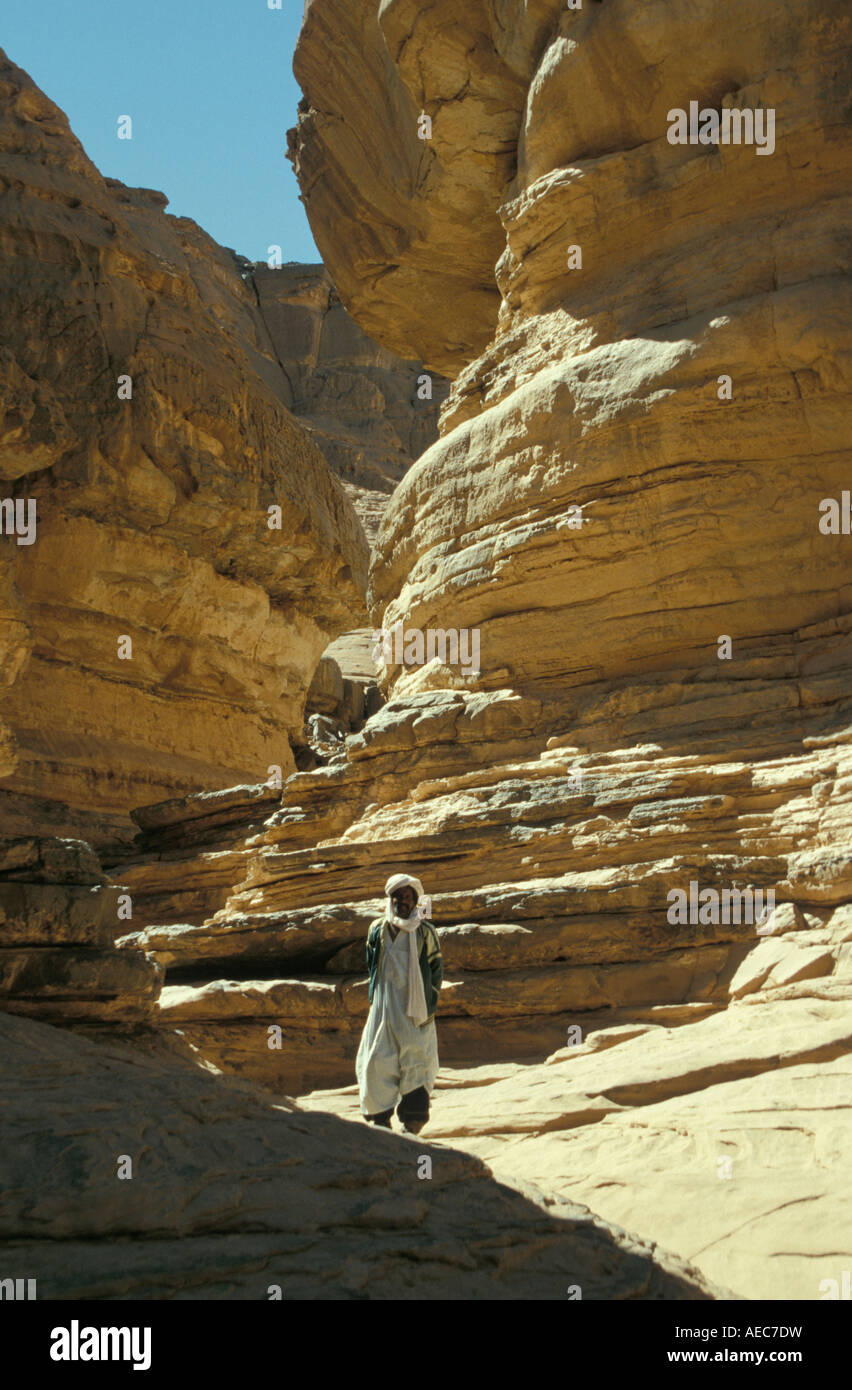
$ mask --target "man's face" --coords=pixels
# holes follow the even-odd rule
[[[409,918],[417,902],[417,896],[414,889],[410,885],[406,885],[393,891],[391,895],[391,901],[397,915],[402,918]]]

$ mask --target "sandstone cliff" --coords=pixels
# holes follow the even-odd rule
[[[0,841],[0,1005],[3,1011],[66,1025],[103,1025],[124,1030],[144,1023],[152,1017],[165,972],[151,955],[116,951],[114,943],[127,912],[127,898],[119,887],[108,882],[96,855],[86,843],[71,840],[26,838]]]
[[[304,695],[325,645],[361,617],[367,546],[353,509],[319,451],[282,405],[288,388],[255,302],[230,256],[190,221],[165,215],[163,195],[100,177],[60,112],[5,55],[0,66],[0,243],[2,250],[0,365],[4,405],[0,439],[0,472],[7,500],[35,504],[35,537],[0,535],[0,602],[3,606],[0,723],[0,831],[84,834],[94,841],[130,834],[129,810],[171,796],[266,779],[270,766],[293,771],[290,735],[300,729]]]
[[[428,1133],[468,1151],[521,1193],[529,1180],[671,1249],[715,1282],[747,1297],[815,1299],[849,1261],[845,1155],[852,1141],[847,1096],[852,1036],[852,729],[849,535],[819,525],[827,498],[848,518],[849,266],[844,226],[852,161],[846,107],[850,23],[841,4],[627,3],[418,5],[411,0],[310,0],[295,64],[307,96],[290,146],[317,239],[334,282],[362,328],[389,349],[455,376],[437,440],[396,488],[379,532],[370,581],[375,626],[479,633],[478,673],[439,659],[423,668],[389,659],[382,682],[390,698],[329,766],[291,776],[271,805],[258,778],[219,799],[184,797],[140,813],[138,845],[108,862],[114,883],[129,884],[139,908],[120,949],[167,970],[157,1015],[162,1032],[207,1064],[317,1111],[357,1119],[352,1062],[367,1008],[363,939],[388,873],[408,867],[431,893],[446,967],[438,1018],[442,1070]],[[776,147],[669,144],[666,115],[695,101],[708,110],[774,110]],[[701,893],[775,894],[770,916],[671,913],[671,897]],[[347,1145],[386,1139],[345,1126]],[[431,140],[418,140],[418,113],[432,116]]]
[[[450,385],[442,377],[427,373],[419,361],[404,362],[367,337],[346,311],[324,265],[285,264],[277,268],[245,263],[242,274],[256,289],[259,309],[289,388],[285,404],[309,432],[335,473],[351,485],[350,493],[363,522],[378,500],[373,494],[389,494],[411,465],[437,438],[439,409]],[[367,494],[363,516],[358,503],[362,490]]]
[[[727,1260],[735,1288],[752,1296],[813,1298],[846,1255],[833,1240],[844,1206],[841,1152],[850,1139],[843,1096],[852,1033],[852,960],[849,955],[852,617],[848,528],[850,350],[848,54],[851,22],[842,4],[627,4],[429,7],[402,0],[310,0],[295,63],[306,97],[290,146],[317,240],[341,294],[365,332],[456,377],[435,443],[398,485],[381,525],[370,577],[375,626],[479,633],[478,675],[443,660],[413,669],[392,657],[383,678],[391,702],[348,742],[345,762],[292,778],[262,832],[246,840],[245,879],[207,922],[155,925],[126,943],[149,949],[172,971],[160,1012],[222,1066],[282,1088],[345,1082],[366,1009],[362,938],[388,873],[407,866],[433,895],[447,971],[438,1018],[448,1102],[434,1126],[492,1160],[508,1178],[528,1170],[635,1223],[716,1277]],[[774,112],[775,146],[670,143],[667,116],[695,101],[702,109]],[[775,894],[774,917],[671,917],[671,897],[700,891]],[[698,1203],[703,1219],[680,1225],[668,1191]],[[264,1045],[269,1022],[282,1028],[282,1051]],[[418,140],[418,113],[432,115],[432,139]],[[313,1102],[352,1113],[348,1095]],[[779,1120],[754,1121],[766,1102]]]
[[[283,402],[305,428],[343,484],[372,547],[391,492],[408,469],[437,438],[439,409],[446,397],[450,383],[436,373],[426,372],[421,361],[404,361],[370,339],[348,315],[324,265],[285,264],[275,268],[241,259],[241,273],[256,293],[259,311],[287,386]],[[370,630],[362,628],[342,634],[327,653],[340,664],[344,679],[373,680],[377,672],[370,658]]]
[[[493,6],[438,4],[425,17],[415,0],[308,0],[293,67],[304,94],[297,127],[289,134],[290,151],[314,235],[334,282],[351,313],[366,332],[402,356],[422,357],[428,366],[451,377],[487,344],[500,303],[492,270],[504,243],[494,211],[514,170],[517,138],[531,65],[562,7],[560,0],[536,0],[522,7],[505,0]],[[421,138],[420,113],[433,121],[429,139]]]

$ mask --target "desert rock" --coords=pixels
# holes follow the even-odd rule
[[[295,63],[306,97],[290,146],[316,236],[345,304],[371,337],[456,377],[441,418],[441,435],[397,486],[378,532],[369,585],[374,627],[479,634],[480,664],[468,674],[453,660],[387,662],[380,681],[389,703],[346,741],[346,760],[286,782],[280,807],[246,846],[245,875],[219,913],[178,936],[151,924],[143,938],[179,974],[163,1008],[219,1063],[279,1086],[317,1071],[318,1037],[329,1037],[329,1086],[353,1052],[364,1013],[363,931],[387,874],[406,867],[432,892],[446,970],[438,1017],[442,1062],[451,1070],[524,1064],[519,1074],[452,1090],[445,1126],[514,1163],[538,1145],[574,1142],[590,1191],[603,1192],[615,1158],[594,1169],[599,1133],[631,1155],[623,1202],[643,1183],[632,1141],[641,1116],[668,1105],[662,1126],[690,1125],[684,1193],[707,1115],[739,1095],[745,1109],[730,1142],[745,1154],[750,1114],[765,1093],[780,1112],[798,1114],[812,1078],[826,1079],[810,1146],[779,1148],[781,1209],[759,1175],[773,1142],[770,1124],[739,1190],[718,1178],[703,1149],[701,1180],[715,1193],[705,1252],[694,1225],[683,1236],[693,1259],[729,1260],[746,1295],[761,1261],[760,1296],[819,1297],[815,1270],[840,1188],[834,1172],[813,1182],[811,1169],[835,1144],[839,1091],[849,1044],[850,759],[852,755],[848,538],[825,518],[841,515],[851,462],[844,422],[849,400],[848,257],[839,250],[852,153],[845,113],[850,20],[840,3],[789,8],[761,1],[742,23],[728,4],[530,6],[514,26],[477,3],[465,10],[311,0]],[[693,101],[716,110],[774,111],[774,146],[671,143],[668,113]],[[772,895],[779,916],[672,916],[671,897],[693,888],[714,900]],[[649,1235],[674,1230],[660,1183],[637,1213]],[[562,1060],[566,1038],[616,1029],[618,1043]],[[277,1021],[284,1047],[272,1062],[247,1040]],[[365,147],[378,151],[353,196],[351,173]],[[813,1230],[784,1204],[819,1203]],[[432,116],[432,138],[418,141],[419,114]]]
[[[726,1295],[681,1262],[599,1220],[584,1208],[529,1187],[524,1195],[497,1184],[481,1161],[449,1148],[353,1128],[334,1117],[304,1113],[293,1103],[210,1073],[162,1050],[94,1042],[0,1013],[4,1127],[9,1137],[0,1160],[0,1231],[17,1264],[38,1280],[39,1298],[69,1299],[136,1298],[268,1299],[277,1284],[282,1299],[381,1298],[565,1298],[568,1285],[582,1288],[582,1298],[704,1299]],[[431,1182],[418,1181],[418,1163],[425,1150],[433,1165]],[[133,1182],[117,1180],[119,1162],[133,1162]]]
[[[165,974],[163,966],[145,951],[126,952],[115,949],[128,899],[121,887],[108,882],[92,849],[80,841],[32,838],[20,840],[0,840],[0,1010],[64,1024],[87,1023],[128,1029],[152,1017]]]
[[[137,844],[107,861],[114,884],[132,883],[140,903],[117,953],[154,961],[166,977],[150,1030],[175,1067],[181,1049],[234,1085],[263,1088],[268,1110],[287,1096],[353,1146],[388,1140],[364,1128],[351,1079],[368,1000],[363,941],[389,874],[409,870],[429,892],[446,968],[436,1016],[442,1070],[425,1136],[485,1163],[520,1198],[530,1181],[657,1242],[739,1297],[812,1299],[849,1264],[845,1171],[852,1008],[852,748],[849,453],[848,61],[852,23],[843,4],[710,3],[467,5],[390,0],[309,0],[295,62],[306,97],[289,144],[313,228],[343,305],[381,347],[453,377],[436,440],[397,484],[375,535],[367,603],[373,627],[414,633],[414,656],[388,656],[377,678],[385,702],[321,766],[291,771],[273,799],[253,794],[265,769],[214,804],[180,797],[141,818]],[[773,147],[669,140],[669,114],[694,102],[714,112],[774,112]],[[477,634],[477,660],[466,667],[447,637]],[[416,637],[440,632],[444,647],[428,658]],[[416,1197],[404,1221],[428,1220]]]
[[[437,437],[439,411],[450,384],[438,375],[426,374],[420,361],[403,361],[366,336],[346,311],[324,265],[284,264],[274,269],[263,263],[244,266],[243,275],[256,289],[259,310],[290,389],[285,403],[321,450],[334,473],[351,485],[350,495],[368,530],[372,501],[387,498],[409,467]],[[363,512],[359,504],[362,493],[365,497]]]
[[[190,221],[166,215],[164,195],[104,179],[86,156],[60,110],[3,54],[0,75],[0,202],[4,275],[0,373],[5,384],[0,471],[9,492],[36,507],[34,539],[4,537],[0,590],[3,624],[0,826],[7,835],[47,830],[41,804],[57,808],[49,833],[106,841],[130,836],[129,810],[173,796],[266,778],[270,765],[293,771],[289,734],[300,728],[305,691],[325,645],[361,617],[367,546],[352,506],[318,450],[282,404],[287,385],[249,288],[229,255]]]

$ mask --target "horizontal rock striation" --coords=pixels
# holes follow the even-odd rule
[[[372,617],[377,628],[478,634],[478,676],[445,659],[416,670],[390,659],[382,678],[392,703],[349,744],[349,772],[338,774],[361,818],[330,843],[331,820],[319,819],[322,893],[338,903],[362,842],[377,866],[405,857],[455,892],[573,872],[624,871],[622,910],[641,879],[658,880],[647,908],[659,914],[676,883],[752,880],[803,906],[843,901],[850,891],[844,781],[852,710],[849,693],[852,568],[841,516],[852,460],[843,423],[850,397],[849,257],[844,235],[852,151],[846,108],[852,21],[841,3],[787,8],[762,0],[745,15],[733,4],[531,6],[510,26],[501,7],[469,6],[462,17],[439,3],[425,16],[408,0],[359,6],[348,28],[335,0],[311,0],[296,60],[307,98],[293,146],[320,247],[332,257],[345,226],[337,215],[356,142],[382,150],[351,209],[375,263],[353,257],[350,274],[371,306],[352,310],[384,342],[399,330],[393,277],[420,276],[406,324],[424,357],[447,322],[428,295],[426,277],[444,275],[443,235],[463,206],[501,294],[492,341],[458,372],[441,420],[442,436],[399,484],[382,523],[371,573]],[[693,103],[713,111],[773,112],[773,146],[669,142],[670,113]],[[417,140],[413,111],[433,112],[433,140],[421,142],[424,178],[403,184],[408,234],[391,253],[384,236],[393,219],[392,172]],[[332,30],[347,50],[356,26],[365,43],[325,106],[316,89]],[[462,730],[485,727],[482,711],[515,708],[518,726],[508,750],[504,730],[473,747]],[[273,898],[274,854],[264,850],[237,900]],[[448,94],[441,67],[458,42],[467,55],[458,86]],[[501,119],[509,148],[504,164],[481,157]],[[473,292],[482,275],[462,250],[451,270]],[[385,774],[383,792],[372,787],[359,799],[369,765]],[[285,882],[319,901],[308,871]],[[640,969],[654,939],[632,941]],[[826,501],[834,498],[840,524],[826,526]],[[572,782],[576,767],[592,790],[589,801]]]
[[[842,499],[851,459],[842,423],[850,391],[849,263],[841,228],[848,214],[850,131],[844,115],[849,21],[841,6],[752,6],[746,26],[727,27],[717,5],[697,6],[706,21],[695,34],[695,5],[637,8],[617,3],[566,13],[531,79],[515,178],[500,207],[506,242],[496,270],[503,297],[496,339],[457,379],[442,422],[443,437],[404,480],[385,516],[372,575],[373,619],[409,627],[478,630],[483,679],[576,708],[584,723],[611,681],[640,685],[650,672],[682,670],[690,683],[723,680],[747,659],[792,653],[794,674],[803,629],[850,613],[848,540],[820,530],[822,499]],[[776,110],[776,148],[769,158],[748,147],[668,144],[666,110],[698,103],[760,106]],[[614,102],[602,52],[621,52],[620,77],[634,101]],[[730,667],[716,657],[723,634],[734,643]],[[631,114],[646,94],[654,97],[646,117]],[[571,269],[571,247],[580,250],[583,264]],[[649,82],[646,65],[664,53]],[[691,67],[682,57],[688,27]]]
[[[103,857],[112,877],[123,884],[132,897],[132,922],[199,924],[224,905],[232,889],[245,873],[246,839],[262,827],[272,808],[279,804],[282,792],[272,784],[233,787],[224,791],[197,794],[138,809],[131,814],[139,829],[132,844]]]
[[[118,1029],[141,1025],[152,1017],[165,971],[151,955],[116,951],[114,943],[121,931],[127,905],[123,888],[108,882],[96,855],[85,842],[50,838],[0,839],[0,1010],[50,1022],[108,1025]]]
[[[503,295],[495,341],[454,382],[438,441],[399,484],[383,521],[370,581],[375,624],[479,633],[480,674],[467,676],[439,660],[419,670],[389,663],[383,679],[392,701],[347,743],[346,761],[292,778],[263,833],[247,843],[246,876],[221,912],[192,930],[146,938],[187,975],[206,959],[239,963],[228,986],[163,999],[213,1047],[220,1022],[223,1058],[284,1085],[288,1066],[341,1073],[364,1017],[357,944],[387,873],[408,865],[428,884],[447,943],[448,980],[440,1002],[447,1060],[533,1054],[586,1012],[724,1007],[730,982],[758,941],[753,922],[672,925],[667,911],[672,890],[758,888],[807,913],[814,931],[849,897],[850,592],[846,537],[819,528],[822,498],[841,498],[850,460],[842,416],[849,397],[848,272],[841,229],[851,151],[841,75],[849,22],[838,5],[796,13],[760,4],[741,27],[723,25],[716,6],[635,8],[617,3],[558,14],[529,51],[512,170],[492,203],[505,233],[496,275]],[[765,158],[752,147],[669,144],[666,113],[698,102],[776,110],[776,148]],[[432,51],[430,74],[445,48],[440,5],[415,26],[413,8],[383,4],[380,28],[411,22],[379,61],[375,44],[358,57],[387,88],[387,104],[352,105],[349,128],[374,141],[397,97],[386,54]],[[326,161],[329,126],[308,113],[299,128],[306,194],[330,238],[339,176]],[[312,0],[300,45],[302,65],[320,62],[332,27],[367,23],[365,4],[346,22],[334,0]],[[281,1057],[240,1042],[234,1020],[264,1017],[288,1029]],[[429,185],[410,193],[436,264],[439,248]],[[606,52],[623,52],[624,111],[613,103]],[[474,130],[479,107],[466,89],[456,104]],[[426,360],[430,302],[417,298]],[[695,62],[684,86],[681,45]],[[336,1035],[324,1055],[313,1043],[324,1033]],[[553,120],[563,105],[575,123]]]
[[[852,742],[849,391],[849,16],[842,4],[674,3],[494,6],[310,0],[295,63],[306,97],[291,147],[316,236],[345,304],[375,339],[455,377],[437,440],[399,484],[381,522],[371,573],[371,617],[376,628],[478,635],[479,659],[467,673],[453,656],[388,658],[381,682],[390,702],[347,740],[345,761],[289,779],[278,807],[246,844],[245,873],[221,910],[196,925],[151,924],[136,940],[169,970],[160,1013],[222,1067],[284,1091],[349,1083],[367,1003],[362,939],[389,873],[406,868],[430,891],[446,965],[437,1023],[444,1067],[479,1066],[439,1089],[432,1123],[515,1174],[515,1161],[617,1216],[635,1202],[641,1228],[716,1272],[729,1259],[739,1292],[771,1296],[819,1297],[815,1271],[841,1211],[837,1155],[849,1050]],[[703,111],[773,113],[773,145],[670,142],[670,115],[695,103]],[[774,895],[774,914],[721,911],[733,892],[742,904]],[[733,1155],[741,1186],[719,1180],[716,1158]],[[419,113],[433,117],[432,140],[418,141]],[[679,1211],[696,1207],[675,1239]]]
[[[828,998],[849,994],[841,945],[830,924],[852,896],[850,858],[842,830],[849,818],[852,734],[811,738],[795,752],[783,719],[762,728],[763,749],[743,759],[743,734],[717,729],[715,750],[702,756],[690,751],[691,727],[676,754],[655,745],[584,754],[555,734],[544,751],[533,752],[522,721],[537,711],[514,697],[434,692],[412,710],[394,700],[347,743],[348,762],[289,779],[278,808],[248,840],[238,866],[246,877],[219,911],[200,924],[151,925],[126,943],[152,952],[181,984],[164,990],[160,1007],[218,1063],[293,1093],[308,1085],[342,1085],[350,1076],[367,1006],[363,948],[367,925],[381,909],[384,878],[403,866],[418,874],[430,893],[445,959],[445,982],[439,1002],[441,1057],[448,1063],[539,1057],[557,1048],[572,1026],[657,1016],[681,1022],[721,1009],[744,992],[739,982],[778,934],[811,951],[811,932],[819,939],[809,962]],[[694,889],[740,892],[728,919],[677,920],[675,890],[687,896]],[[758,916],[774,894],[770,936]],[[282,1028],[280,1049],[268,1046],[271,1025]]]
[[[9,501],[35,505],[35,536],[1,536],[0,829],[14,836],[39,828],[101,842],[130,836],[129,810],[138,805],[267,777],[270,765],[293,771],[290,734],[300,729],[305,691],[325,645],[362,617],[367,545],[350,503],[316,447],[282,404],[288,387],[250,287],[242,281],[233,258],[190,221],[166,215],[164,195],[102,178],[70,131],[66,118],[13,63],[0,54],[0,243],[2,266],[0,473]]]

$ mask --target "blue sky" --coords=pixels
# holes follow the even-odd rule
[[[191,217],[218,241],[253,260],[266,260],[270,244],[281,245],[283,261],[320,261],[286,154],[286,130],[295,124],[300,91],[292,74],[292,55],[302,16],[302,0],[281,0],[282,10],[269,10],[266,0],[134,0],[128,4],[96,0],[19,0],[5,8],[0,45],[67,114],[72,128],[100,172],[130,185],[159,189],[170,198],[169,213]],[[118,140],[117,121],[122,114],[133,117],[132,140]]]

